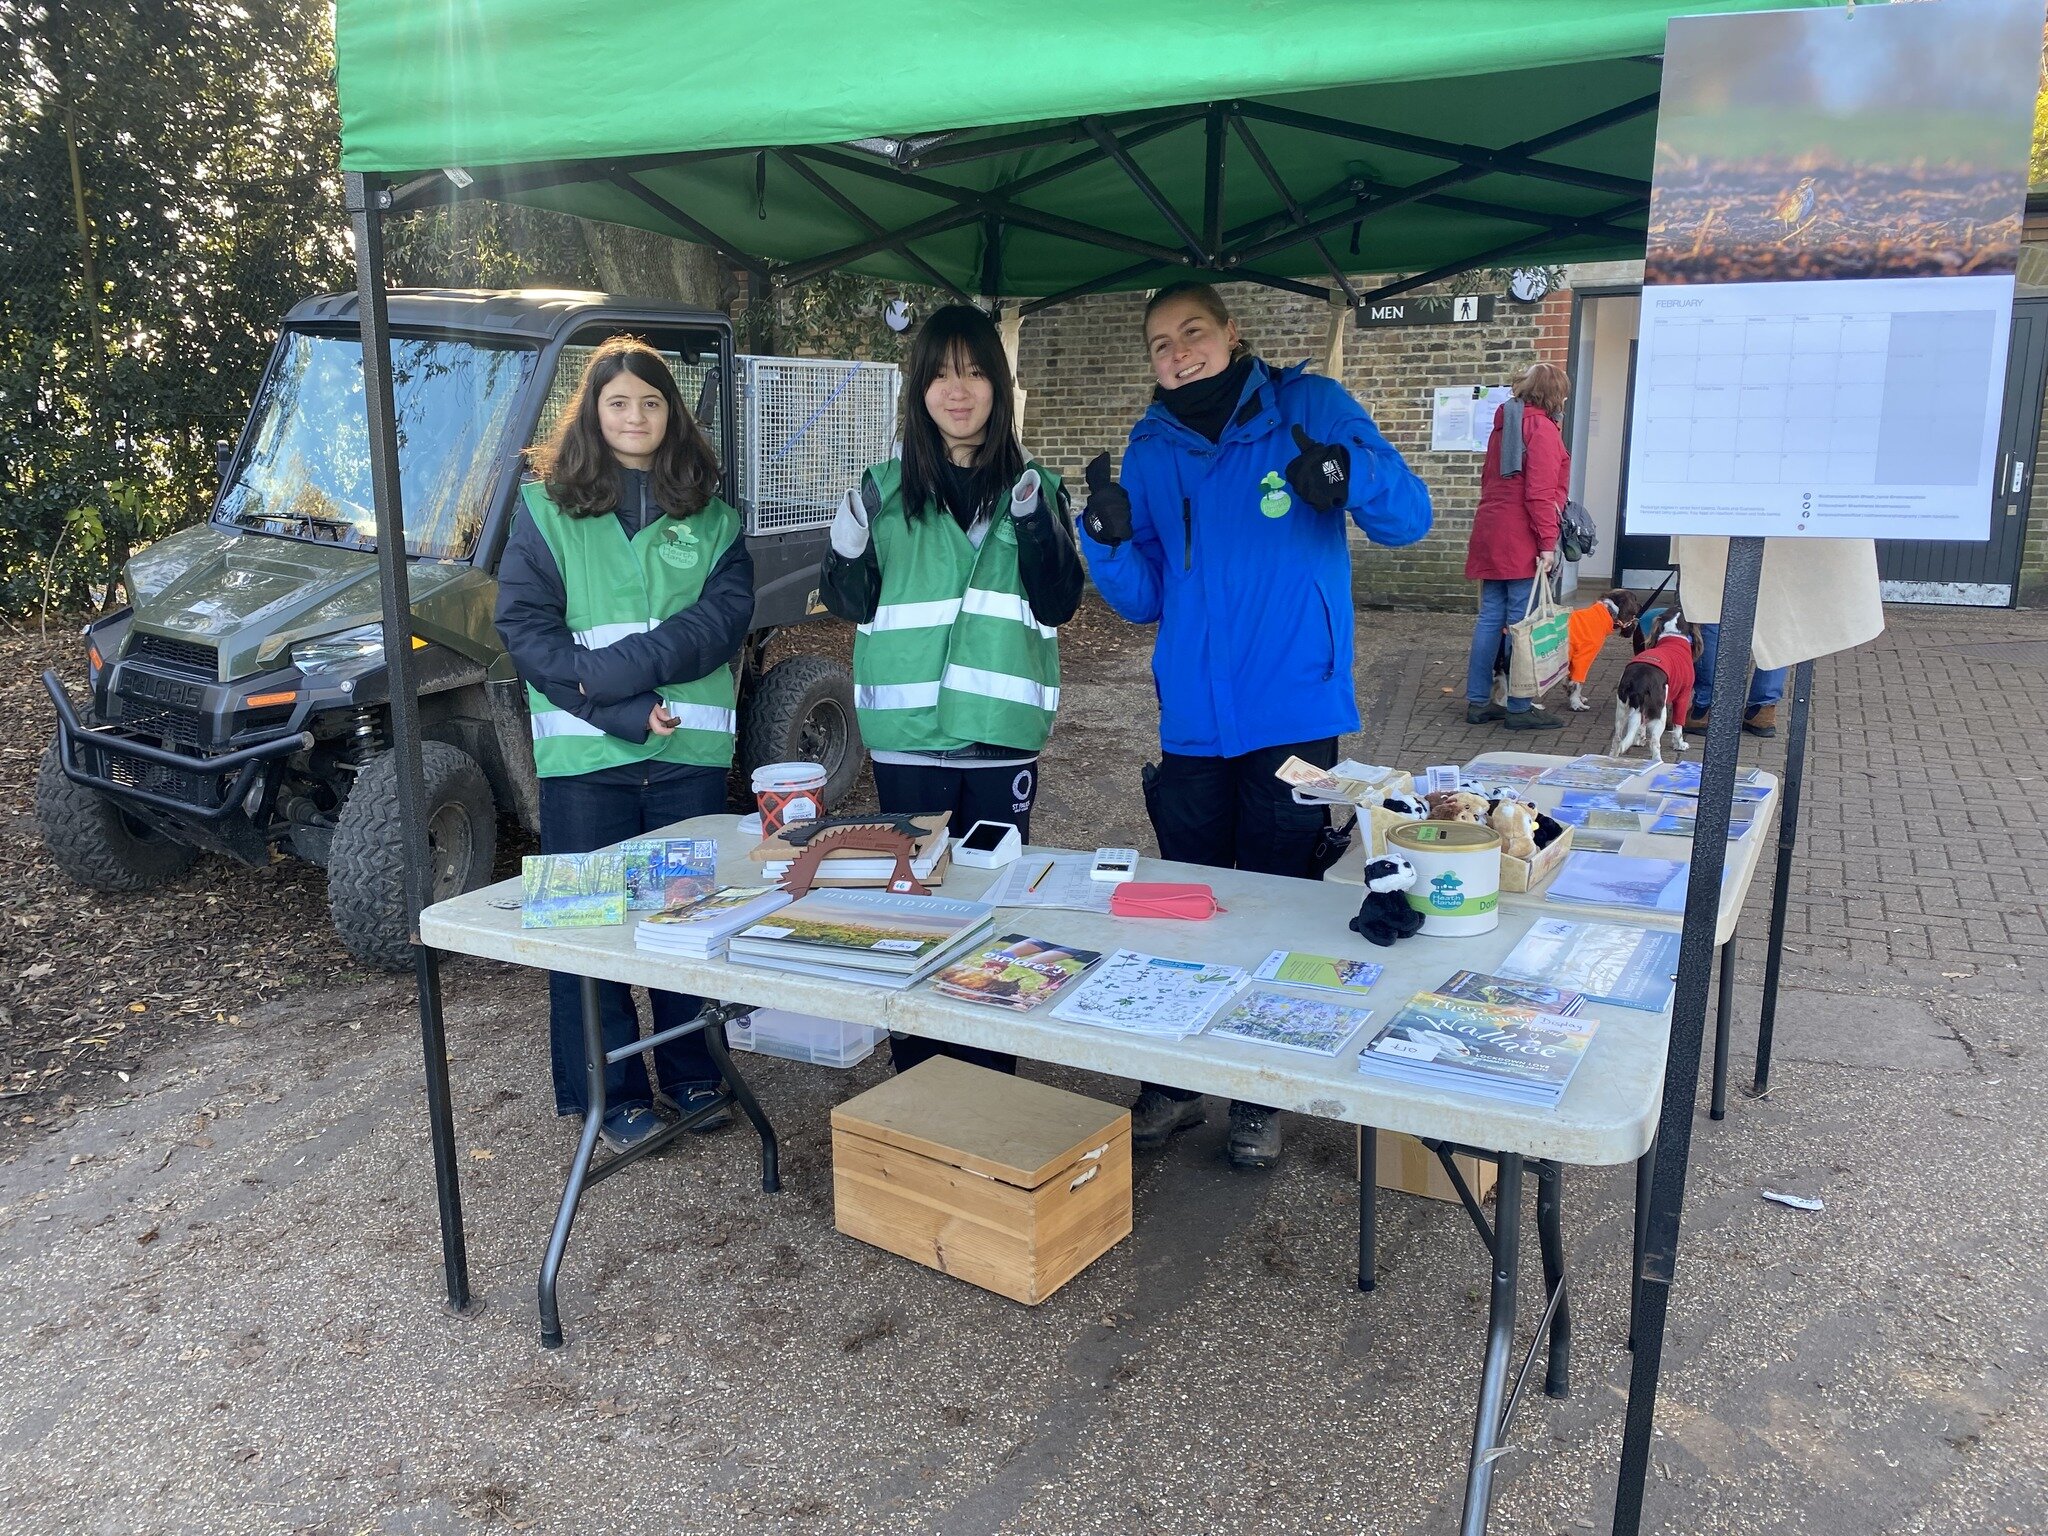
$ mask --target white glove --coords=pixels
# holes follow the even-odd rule
[[[868,515],[859,491],[848,491],[831,523],[830,542],[835,553],[846,559],[856,559],[867,551],[870,538]]]
[[[1010,515],[1017,518],[1029,517],[1037,512],[1041,499],[1041,482],[1038,470],[1028,467],[1011,491]]]

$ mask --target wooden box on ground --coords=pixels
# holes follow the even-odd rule
[[[832,1111],[835,1223],[839,1231],[1017,1301],[1036,1305],[1132,1231],[1131,1121],[1127,1109],[940,1055],[838,1106]]]
[[[1402,1133],[1381,1130],[1376,1133],[1376,1181],[1378,1188],[1410,1193],[1455,1204],[1460,1203],[1458,1194],[1436,1156],[1416,1138]],[[1493,1188],[1498,1176],[1498,1164],[1463,1154],[1454,1154],[1454,1161],[1475,1198],[1484,1201]]]

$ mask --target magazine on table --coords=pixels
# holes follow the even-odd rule
[[[1205,1031],[1208,1038],[1227,1038],[1329,1058],[1338,1055],[1370,1020],[1373,1011],[1330,1001],[1305,999],[1253,987]]]
[[[648,912],[691,902],[715,889],[719,851],[716,839],[632,839],[620,842],[629,911]]]
[[[988,904],[867,889],[816,889],[734,935],[729,948],[734,960],[773,957],[785,962],[812,962],[840,969],[871,970],[901,975],[921,972],[931,961],[987,934],[994,911]]]
[[[1591,790],[1615,790],[1638,774],[1641,768],[1591,765],[1563,764],[1546,770],[1538,778],[1537,783],[1554,787]]]
[[[1109,957],[1066,998],[1054,1005],[1051,1016],[1066,1021],[1170,1038],[1183,1038],[1201,1031],[1230,1000],[1248,978],[1240,967],[1170,959],[1129,950],[1119,950]]]
[[[933,973],[934,990],[950,997],[1025,1012],[1056,993],[1090,969],[1102,958],[1101,953],[1016,934],[1005,934],[991,946],[969,954]]]
[[[1676,914],[1683,911],[1688,887],[1688,865],[1684,862],[1574,849],[1544,894],[1546,901],[1564,904],[1630,908]]]
[[[1376,795],[1383,795],[1404,777],[1399,770],[1346,758],[1326,770],[1296,757],[1289,757],[1275,772],[1275,777],[1288,784],[1296,800],[1301,803],[1361,806]]]
[[[1666,814],[1656,817],[1647,828],[1648,834],[1693,839],[1696,833],[1697,821],[1693,815]],[[1728,841],[1740,841],[1754,824],[1751,820],[1731,818],[1725,834]]]
[[[1489,761],[1483,757],[1467,763],[1462,770],[1464,780],[1494,785],[1517,785],[1524,786],[1537,782],[1547,770],[1543,763],[1513,763]]]
[[[1509,978],[1530,980],[1580,993],[1590,1001],[1654,1012],[1668,1008],[1674,991],[1681,935],[1616,924],[1545,918],[1537,920],[1511,953],[1495,967],[1496,973]]]
[[[1360,1072],[1420,1086],[1466,1092],[1538,1107],[1552,1107],[1558,1102],[1583,1058],[1598,1026],[1596,1019],[1562,1017],[1532,1009],[1497,1006],[1428,993],[1415,996],[1359,1053]]]
[[[1578,850],[1619,853],[1623,850],[1628,832],[1578,827],[1573,832],[1573,849]]]
[[[720,887],[696,899],[671,905],[644,917],[634,932],[636,947],[709,958],[722,951],[730,936],[789,904],[792,899],[788,892],[774,887]]]
[[[1645,786],[1649,792],[1681,795],[1697,799],[1701,786],[1701,766],[1695,763],[1681,762],[1660,769],[1654,773]],[[1736,802],[1760,802],[1768,798],[1770,791],[1759,769],[1737,767],[1733,797]]]
[[[1569,1016],[1580,1012],[1586,999],[1579,993],[1544,983],[1465,970],[1460,970],[1434,990],[1439,995],[1494,1005],[1529,1008],[1548,1013]]]
[[[1254,979],[1357,996],[1369,991],[1383,972],[1383,967],[1372,962],[1344,957],[1332,957],[1287,950],[1274,950],[1253,970]]]
[[[1663,803],[1662,797],[1644,792],[1617,790],[1569,789],[1561,793],[1559,803],[1562,808],[1590,810],[1624,810],[1635,812],[1657,810]]]

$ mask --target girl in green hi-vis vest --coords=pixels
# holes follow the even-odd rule
[[[598,348],[553,436],[530,454],[538,479],[527,483],[500,566],[496,623],[527,690],[540,790],[543,852],[585,852],[725,808],[726,779],[734,754],[734,681],[730,665],[751,624],[754,573],[736,511],[718,497],[717,456],[688,414],[664,356],[636,338],[614,337]],[[550,974],[551,1054],[557,1114],[582,1115],[588,1107],[579,979]],[[644,1140],[662,1125],[643,1054],[606,1067],[604,1139],[620,1150]],[[720,1076],[699,1033],[654,1049],[662,1106],[685,1115],[716,1103]],[[639,1037],[639,1020],[629,988],[609,981],[600,986],[603,1043],[608,1053]],[[656,1032],[687,1023],[702,1006],[697,998],[654,990],[650,996]],[[721,1112],[698,1129],[725,1123]]]
[[[1065,492],[1057,476],[1026,458],[1017,438],[1013,377],[996,327],[978,308],[952,304],[929,316],[912,346],[906,370],[901,457],[870,468],[839,510],[821,575],[821,599],[831,612],[855,624],[854,677],[858,723],[873,760],[880,808],[889,813],[949,812],[955,836],[980,819],[1012,823],[1028,841],[1040,751],[1051,729],[1060,693],[1056,628],[1074,615],[1084,577]],[[898,1071],[940,1052],[1014,1071],[1014,1056],[898,1036],[891,1047]]]

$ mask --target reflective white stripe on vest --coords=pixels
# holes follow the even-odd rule
[[[943,627],[953,624],[962,606],[960,598],[934,601],[892,604],[879,607],[874,619],[868,624],[857,626],[858,632],[866,634]]]
[[[606,734],[601,728],[566,711],[552,710],[531,713],[531,732],[535,739],[575,736],[602,736]]]
[[[1029,608],[1027,599],[1023,595],[970,587],[964,595],[961,605],[963,611],[970,614],[1014,621],[1024,625],[1045,638],[1056,638],[1058,630],[1038,623]]]
[[[639,634],[649,633],[656,627],[649,621],[628,622],[604,624],[573,632],[573,637],[578,645],[588,649],[597,649],[609,646],[626,637]]]
[[[735,733],[736,715],[734,711],[713,706],[667,701],[669,713],[678,719],[679,728],[728,734]]]
[[[855,688],[857,709],[885,710],[923,708],[937,708],[941,684],[937,682],[893,685],[860,685]]]
[[[1028,678],[949,663],[944,674],[942,686],[954,690],[1017,703],[1051,712],[1057,710],[1060,689],[1056,686],[1048,687]]]

